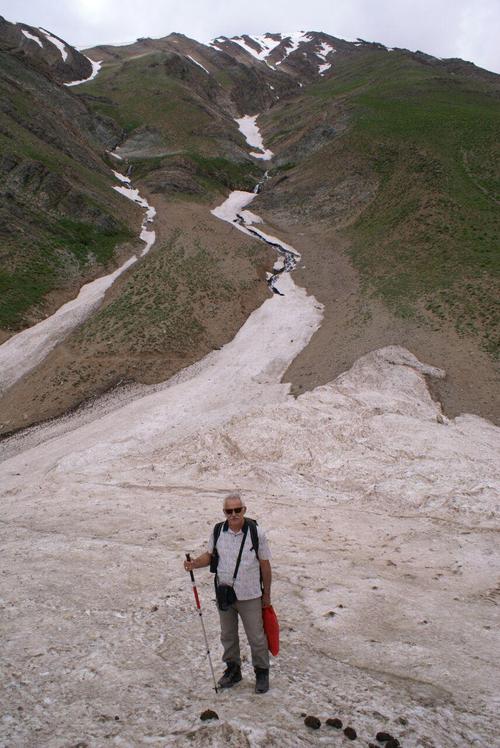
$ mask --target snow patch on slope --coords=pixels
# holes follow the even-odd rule
[[[273,39],[267,34],[263,35],[251,36],[248,37],[260,47],[260,51],[257,51],[254,47],[249,45],[242,37],[234,37],[230,40],[243,48],[247,52],[260,61],[265,61],[274,48],[282,42],[281,34],[278,40]]]
[[[319,66],[319,72],[321,76],[326,72],[332,67],[331,63],[327,62],[326,59],[328,55],[337,51],[332,47],[324,42],[321,46],[320,50],[316,54],[322,62]]]
[[[276,61],[275,65],[280,65],[288,56],[297,50],[302,43],[310,42],[312,38],[309,34],[303,31],[295,31],[289,33],[267,34],[242,37],[233,37],[228,40],[224,37],[219,37],[213,40],[210,46],[221,51],[215,44],[229,41],[237,44],[256,59],[264,62],[273,69],[276,69],[268,61],[269,56],[278,46],[283,44],[283,54],[280,60]],[[254,44],[249,44],[249,40]]]
[[[190,55],[187,55],[187,58],[193,62],[195,64],[202,69],[209,75],[210,75],[210,71],[200,63],[196,60]]]
[[[92,80],[96,77],[100,70],[102,65],[102,61],[94,61],[87,57],[87,58],[92,65],[92,73],[88,78],[76,81],[69,82],[64,84],[65,86],[70,87],[82,84],[88,82]]]
[[[115,176],[124,183],[122,186],[114,186],[113,189],[140,206],[146,209],[145,217],[141,228],[140,239],[146,243],[141,253],[141,257],[145,256],[149,251],[153,245],[156,239],[156,233],[149,228],[149,224],[153,221],[156,215],[156,209],[148,203],[146,199],[141,196],[138,190],[128,186],[131,180],[118,172],[113,171]]]
[[[23,35],[27,38],[34,41],[42,48],[43,48],[43,44],[39,37],[36,36],[24,29],[21,29]]]
[[[63,61],[66,61],[68,54],[65,47],[64,43],[59,39],[50,34],[50,33],[41,27],[38,28],[44,35],[52,44],[58,48],[61,54]]]
[[[246,114],[244,117],[235,119],[236,122],[240,130],[246,139],[248,144],[254,148],[258,148],[261,152],[251,152],[250,155],[263,160],[270,160],[274,155],[272,151],[264,148],[264,144],[260,130],[256,123],[258,115],[251,116]]]

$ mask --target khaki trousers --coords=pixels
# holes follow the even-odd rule
[[[238,628],[238,616],[240,617],[250,646],[253,666],[265,669],[269,669],[269,655],[267,641],[263,626],[262,615],[262,603],[260,597],[254,599],[237,601],[226,611],[219,610],[221,629],[221,642],[224,650],[222,658],[224,662],[235,662],[241,665],[241,661]]]

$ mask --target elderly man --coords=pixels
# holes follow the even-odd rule
[[[227,585],[234,588],[236,600],[230,603],[225,610],[219,607],[223,653],[226,669],[219,681],[219,687],[230,688],[242,679],[240,649],[238,631],[238,616],[241,618],[250,647],[256,678],[255,693],[266,693],[269,688],[269,653],[262,620],[262,607],[270,605],[271,573],[270,552],[265,533],[259,526],[254,527],[258,535],[258,550],[256,554],[250,528],[250,520],[245,520],[246,509],[238,493],[231,493],[224,499],[223,508],[226,518],[215,544],[213,530],[210,538],[207,551],[193,560],[183,562],[186,571],[209,566],[214,558],[218,558],[216,585]]]

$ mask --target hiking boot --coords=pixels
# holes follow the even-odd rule
[[[258,668],[254,668],[256,676],[255,693],[266,693],[269,689],[269,669]]]
[[[221,688],[229,688],[233,686],[242,680],[241,669],[240,665],[234,662],[227,662],[226,664],[227,666],[221,678],[219,679],[218,684]]]

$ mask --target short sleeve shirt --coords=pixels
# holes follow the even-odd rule
[[[250,530],[248,530],[244,545],[240,564],[236,580],[234,584],[234,589],[238,600],[247,600],[261,597],[260,574],[260,567],[259,560],[270,560],[271,554],[265,532],[257,525],[259,542],[258,553],[258,559],[253,548]],[[217,550],[219,554],[219,559],[217,575],[220,584],[231,584],[243,536],[243,529],[236,533],[228,529],[222,529],[217,542]],[[214,547],[214,536],[212,531],[207,548],[208,552],[212,554]]]

